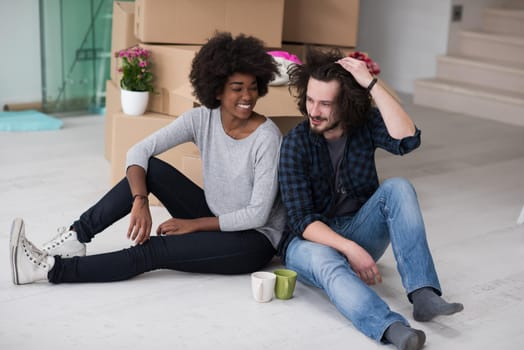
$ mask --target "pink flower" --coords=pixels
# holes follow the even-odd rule
[[[120,85],[123,89],[133,91],[154,91],[154,87],[152,82],[153,78],[153,74],[151,70],[151,63],[149,60],[151,53],[147,50],[138,46],[135,46],[116,51],[114,56],[121,59],[121,63],[117,69],[119,73],[122,73]]]

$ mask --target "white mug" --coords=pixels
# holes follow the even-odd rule
[[[271,272],[259,271],[251,274],[251,280],[252,292],[254,299],[258,302],[268,302],[272,300],[274,293],[275,284],[276,280],[276,275]]]

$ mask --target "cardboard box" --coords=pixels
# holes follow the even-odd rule
[[[125,171],[126,155],[129,148],[150,134],[172,122],[175,118],[166,115],[154,113],[147,113],[142,116],[128,116],[122,113],[113,114],[112,145],[111,184],[115,184],[121,180],[125,175]],[[171,164],[198,185],[202,187],[201,164],[199,167],[199,161],[200,157],[198,148],[192,143],[184,143],[173,148],[157,156],[159,158]],[[161,204],[154,196],[150,196],[150,204],[155,205]]]
[[[151,111],[155,111],[172,116],[177,116],[194,107],[196,107],[194,101],[178,95],[173,92],[162,89],[161,95],[154,93],[150,94],[147,110]],[[121,102],[121,88],[113,81],[109,79],[106,83],[106,112],[105,117],[104,140],[105,146],[104,151],[104,155],[107,160],[111,161],[112,153],[111,149],[112,145],[112,139],[113,117],[116,113],[122,113]]]
[[[287,86],[269,86],[267,94],[263,97],[259,98],[255,107],[255,111],[267,117],[284,117],[301,116],[294,99],[290,93]],[[174,90],[174,93],[187,99],[193,99],[194,103],[198,105],[198,102],[192,94],[191,85],[188,83]]]
[[[106,83],[106,109],[105,114],[104,137],[104,155],[107,160],[111,162],[112,154],[112,138],[113,120],[113,116],[117,113],[121,112],[121,108],[120,89],[118,85],[112,80],[108,80]]]
[[[268,118],[271,119],[279,128],[281,132],[284,136],[293,128],[299,123],[305,120],[305,117],[299,116],[295,116],[297,117],[272,117]]]
[[[112,27],[111,56],[111,62],[110,75],[112,80],[119,86],[121,77],[121,73],[118,72],[118,68],[120,63],[116,57],[114,56],[116,52],[121,50],[138,44],[138,39],[134,36],[135,6],[134,2],[115,1],[113,4]]]
[[[158,88],[158,90],[150,94],[148,104],[147,111],[152,112],[162,113],[171,116],[177,116],[198,105],[194,100],[194,98],[189,98],[176,94],[174,90],[168,90],[164,88]]]
[[[153,81],[155,88],[163,88],[167,90],[171,90],[177,88],[182,85],[189,82],[189,74],[191,69],[191,65],[194,57],[201,47],[201,45],[154,45],[141,43],[140,46],[151,52],[151,69],[154,77]]]
[[[282,36],[284,12],[284,0],[266,0],[262,1],[256,0],[136,0],[135,5],[135,36],[144,43],[198,44],[203,44],[217,31],[227,31],[235,35],[242,33],[255,36],[264,41],[267,46],[274,47],[280,47],[282,40]]]
[[[282,117],[301,116],[294,98],[291,94],[288,86],[269,86],[267,94],[263,97],[259,98],[255,107],[255,110],[259,113],[268,117]]]
[[[359,13],[359,0],[286,0],[284,13],[283,42],[305,43],[353,47],[357,46],[358,21]]]
[[[140,46],[151,52],[151,55],[154,91],[150,96],[149,102],[147,110],[151,112],[163,113],[173,116],[177,116],[194,106],[194,97],[189,96],[189,98],[175,94],[174,90],[185,84],[189,84],[189,76],[193,59],[195,55],[201,47],[201,45],[160,45],[140,44]]]
[[[202,162],[200,157],[193,155],[187,154],[182,155],[182,161],[181,172],[202,188],[203,186],[203,181]]]

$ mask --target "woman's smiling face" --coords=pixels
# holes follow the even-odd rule
[[[254,108],[259,96],[257,81],[254,75],[242,73],[233,73],[227,80],[222,93],[217,96],[217,98],[221,103],[221,112],[222,116],[231,119],[248,119],[252,114]]]

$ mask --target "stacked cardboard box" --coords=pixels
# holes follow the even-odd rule
[[[106,85],[105,157],[111,162],[111,183],[115,184],[125,176],[125,164],[127,151],[132,145],[171,122],[181,113],[195,105],[194,98],[187,98],[175,95],[173,91],[179,86],[187,82],[192,59],[201,46],[197,45],[166,45],[147,44],[135,36],[137,3],[114,1],[113,8],[112,53],[137,44],[152,52],[155,93],[151,93],[146,113],[141,116],[127,116],[121,111],[120,92],[120,81],[121,77],[118,71],[119,61],[113,56],[111,60],[111,78]],[[198,149],[194,144],[182,144],[158,156],[174,166],[200,186],[202,186],[202,179]],[[150,202],[154,205],[161,204],[155,197],[151,195]],[[155,1],[142,1],[141,4],[146,3],[159,2]],[[153,20],[146,16],[147,21]]]
[[[235,35],[241,33],[255,36],[263,40],[268,47],[280,47],[282,41],[284,0],[268,0],[261,2],[257,0],[138,0],[134,2],[125,2],[115,1],[113,7],[112,52],[136,45],[140,45],[152,53],[155,92],[151,94],[146,113],[141,116],[127,116],[121,112],[120,101],[120,75],[117,70],[120,62],[113,56],[111,60],[111,78],[106,85],[105,157],[111,162],[111,183],[117,183],[125,174],[125,160],[127,151],[132,145],[171,122],[180,114],[198,104],[190,88],[188,76],[193,58],[200,48],[215,31],[229,31]],[[158,156],[173,165],[198,185],[202,186],[201,164],[198,149],[194,144],[182,144]],[[283,131],[289,130],[296,122],[296,108],[290,108],[292,100],[289,94],[283,95],[278,88],[281,100],[277,97],[267,109],[270,113],[257,109],[259,113],[272,117],[272,112],[280,116],[286,113],[275,111],[274,105],[286,105],[287,114],[281,119],[281,127]],[[153,196],[150,200],[152,204],[160,204]]]
[[[341,50],[343,54],[348,55],[356,50],[357,42],[359,10],[360,0],[285,0],[283,35],[283,41],[282,50],[290,52],[304,61],[305,57],[306,45],[323,49],[337,48]],[[391,87],[382,80],[378,82],[395,98],[400,101],[399,97]]]
[[[173,121],[173,117],[164,114],[154,113],[148,113],[142,117],[129,116],[121,112],[114,115],[114,126],[113,139],[116,146],[114,149],[119,148],[126,151],[132,146],[146,136],[164,127]],[[171,164],[195,182],[200,185],[202,184],[202,175],[198,173],[199,167],[195,168],[188,168],[186,158],[199,158],[199,152],[197,147],[192,143],[184,143],[159,155],[159,158]],[[125,174],[125,170],[126,152],[114,152],[111,167],[112,169],[111,182],[116,183],[122,179]]]
[[[263,40],[268,48],[295,52],[302,50],[303,44],[335,45],[347,47],[355,47],[358,12],[358,0],[331,0],[324,2],[301,0],[137,0],[133,2],[115,1],[113,9],[112,53],[137,44],[151,51],[155,93],[151,93],[146,113],[137,117],[127,116],[120,111],[120,76],[117,71],[119,62],[114,56],[111,60],[111,77],[106,86],[106,95],[105,156],[111,163],[111,182],[115,183],[125,176],[125,156],[130,146],[169,123],[186,110],[199,104],[193,95],[188,76],[193,58],[200,48],[215,31],[227,31],[235,35],[242,33],[255,36]],[[294,101],[286,86],[270,87],[268,94],[257,102],[256,111],[272,119],[285,134],[302,119]],[[194,144],[182,144],[158,156],[173,165],[197,184],[202,186],[201,166],[198,150]],[[342,30],[332,28],[334,20],[338,25],[343,22]],[[284,41],[292,41],[297,46],[283,46]],[[324,37],[316,35],[311,32],[323,33]],[[158,205],[157,200],[152,197],[151,202]],[[323,31],[317,27],[328,26]]]
[[[282,41],[282,28],[284,13],[284,0],[190,0],[136,0],[135,35],[141,42],[155,43],[204,44],[215,31],[225,31],[230,32],[234,35],[241,33],[252,35],[261,39],[270,47],[279,47]]]
[[[106,159],[111,160],[112,156],[112,143],[113,113],[120,111],[120,93],[119,88],[121,75],[118,71],[118,61],[114,54],[120,50],[138,44],[138,40],[134,37],[134,18],[135,4],[131,2],[114,1],[113,5],[112,28],[112,38],[111,47],[112,51],[110,65],[110,74],[111,80],[106,83],[106,105],[105,132],[105,155]]]

